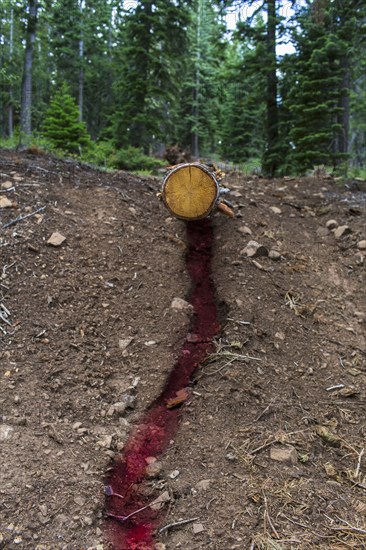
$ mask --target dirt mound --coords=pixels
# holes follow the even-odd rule
[[[363,548],[366,544],[365,423],[366,340],[365,247],[366,231],[365,194],[340,190],[332,181],[319,178],[268,180],[231,174],[226,179],[237,214],[234,220],[215,214],[213,220],[215,234],[213,276],[223,328],[214,352],[198,370],[187,394],[178,431],[144,489],[152,501],[165,491],[169,494],[156,538],[157,548],[209,549],[284,548]],[[171,307],[175,298],[186,299],[190,289],[184,262],[186,246],[185,223],[171,218],[156,196],[161,181],[117,172],[108,174],[80,164],[29,154],[2,152],[0,156],[0,305],[1,501],[0,548],[58,549],[107,548],[103,515],[105,476],[112,458],[122,452],[131,429],[159,394],[189,331],[191,309]]]

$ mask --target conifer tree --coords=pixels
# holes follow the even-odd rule
[[[21,111],[20,116],[21,136],[23,140],[27,141],[32,131],[32,88],[33,66],[33,59],[34,43],[36,38],[37,14],[38,5],[37,0],[28,0],[28,12],[26,34],[26,44],[24,54],[23,74],[22,78],[21,97]]]
[[[43,134],[51,143],[54,147],[65,151],[69,153],[77,154],[81,152],[81,147],[90,145],[90,137],[87,132],[85,124],[79,120],[79,112],[77,104],[71,96],[67,85],[63,84],[60,89],[56,92],[48,110],[44,121]]]
[[[261,159],[263,154],[266,140],[265,124],[266,114],[266,107],[263,94],[266,84],[266,76],[264,71],[258,70],[263,54],[264,43],[257,43],[255,47],[249,41],[246,45],[242,40],[236,40],[228,46],[226,60],[221,75],[224,90],[223,95],[222,139],[221,152],[226,159],[239,163],[244,162],[251,158]]]
[[[219,7],[209,0],[195,0],[192,4],[188,29],[188,42],[187,53],[177,107],[175,112],[174,131],[173,139],[186,149],[190,150],[194,157],[207,154],[211,154],[218,150],[221,132],[222,100],[222,92],[223,86],[220,76],[225,59],[226,44],[224,40],[225,29]]]
[[[171,108],[178,99],[181,80],[181,73],[186,49],[186,29],[188,21],[187,1],[181,0],[142,0],[136,8],[123,17],[119,30],[119,46],[115,55],[116,75],[114,87],[116,109],[113,114],[112,125],[114,137],[118,146],[130,145],[142,148],[147,153],[151,145],[167,138],[172,132],[172,123]]]
[[[352,87],[352,73],[351,68],[355,62],[358,49],[357,44],[365,33],[365,6],[362,2],[350,0],[324,2],[318,0],[296,15],[300,26],[294,29],[296,51],[292,68],[293,72],[291,85],[286,104],[291,116],[291,128],[289,132],[289,139],[291,144],[290,157],[297,171],[304,171],[318,164],[327,164],[336,168],[348,159],[349,148],[348,141],[350,109],[349,98]]]

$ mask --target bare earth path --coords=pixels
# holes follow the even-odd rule
[[[155,536],[157,549],[329,549],[365,548],[366,540],[365,384],[366,380],[366,251],[362,248],[366,235],[365,193],[342,191],[333,181],[312,178],[271,180],[230,175],[226,178],[237,215],[233,220],[215,214],[213,273],[222,326],[215,353],[197,372],[183,407],[180,426],[166,453],[158,459],[146,489],[152,500],[167,491],[170,496],[161,511],[161,527],[194,518],[193,522],[166,528]],[[187,298],[190,283],[184,265],[186,238],[184,222],[172,219],[156,197],[161,182],[120,172],[107,174],[77,164],[41,156],[1,152],[0,157],[0,455],[0,549],[26,548],[39,550],[109,548],[105,539],[103,483],[112,457],[121,452],[133,425],[137,424],[147,406],[159,395],[189,329],[191,312],[170,307],[174,298]],[[257,257],[248,257],[246,246],[251,239],[263,246]],[[330,219],[350,229],[341,236],[325,227]],[[59,247],[46,243],[54,231],[67,238]],[[4,228],[7,223],[45,207],[38,213]]]

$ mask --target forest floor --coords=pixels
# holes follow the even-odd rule
[[[167,490],[170,499],[161,513],[159,528],[184,520],[194,520],[156,533],[156,549],[333,549],[366,548],[366,289],[366,192],[343,189],[331,179],[305,178],[264,179],[231,173],[222,182],[231,188],[236,217],[231,219],[217,213],[213,216],[214,236],[212,271],[221,318],[221,332],[215,343],[215,353],[196,371],[183,406],[178,430],[147,483],[153,497]],[[2,151],[0,155],[0,314],[0,548],[23,548],[41,550],[106,548],[103,485],[113,457],[122,452],[130,431],[160,392],[190,328],[190,309],[176,310],[172,299],[188,297],[191,283],[185,269],[186,223],[172,218],[156,196],[162,181],[121,172],[105,173],[89,167],[40,155]],[[259,242],[271,254],[248,258],[245,247],[250,239]],[[67,239],[53,246],[47,242],[56,231]],[[336,231],[327,228],[327,221],[335,219]],[[33,215],[5,227],[10,222],[29,213]]]

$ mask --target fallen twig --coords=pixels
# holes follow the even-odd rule
[[[280,538],[278,533],[275,528],[269,515],[267,498],[266,497],[265,493],[263,491],[264,506],[265,504],[264,515],[264,528],[266,532],[266,527],[267,521],[273,533],[278,540]]]
[[[337,516],[336,515],[337,520],[344,523],[347,527],[353,531],[364,534],[366,534],[366,529],[364,529],[354,526],[348,522],[348,521]],[[340,526],[342,527],[331,527],[332,530],[336,530],[337,531],[346,529],[345,528],[345,526]],[[329,519],[333,521],[329,516],[325,516]]]
[[[363,447],[358,456],[358,460],[356,468],[354,474],[354,479],[357,479],[359,475],[360,471],[362,457],[364,453],[365,449],[364,447]]]
[[[0,312],[0,319],[9,326],[13,326],[11,324],[5,316]]]
[[[366,529],[362,529],[361,527],[355,527],[357,526],[351,524],[350,522],[345,519],[341,518],[338,516],[336,516],[337,520],[345,524],[339,527],[329,527],[334,531],[343,531],[348,528],[357,533],[361,533],[365,535],[366,535]],[[323,515],[330,521],[334,523],[335,523],[335,520],[326,514]]]
[[[108,513],[107,516],[117,520],[125,522],[126,521],[131,517],[143,511],[149,507],[150,507],[151,502],[150,504],[146,505],[139,509],[134,511],[129,514],[125,516],[115,515],[117,514]]]
[[[248,452],[249,455],[251,455],[255,454],[260,451],[272,445],[273,444],[278,442],[278,440],[276,439],[274,439],[260,446],[253,450],[249,451]]]
[[[159,534],[160,534],[166,530],[173,528],[177,526],[181,526],[199,520],[199,518],[191,518],[191,519],[176,521],[178,522],[171,523],[166,525],[160,529],[159,530]]]
[[[237,324],[244,325],[250,325],[251,323],[252,322],[246,321],[236,320],[231,318],[227,318],[227,321],[229,321],[233,322]]]
[[[7,223],[2,226],[4,229],[28,218],[33,216],[42,211],[45,210],[46,206],[45,206],[43,207],[42,207],[33,212],[23,216],[19,216],[19,217],[14,219]]]

